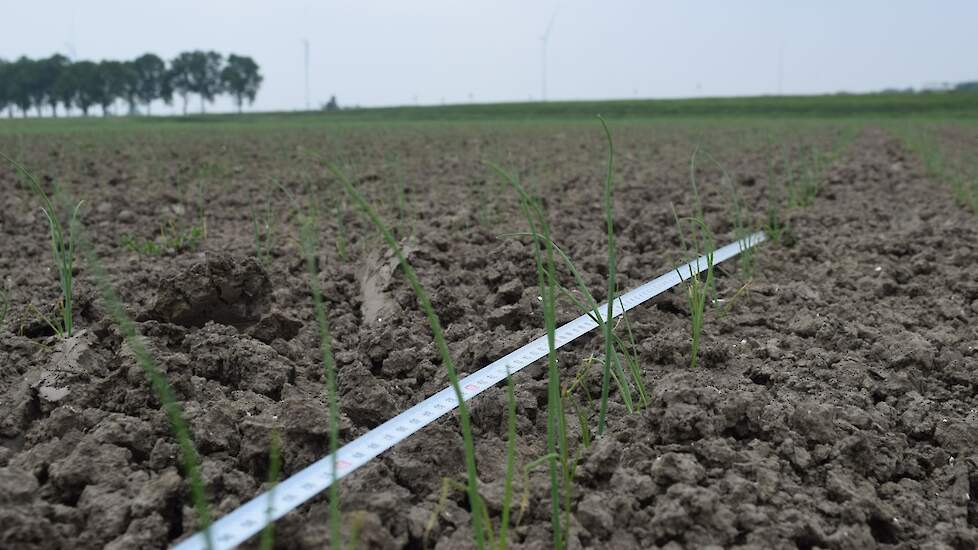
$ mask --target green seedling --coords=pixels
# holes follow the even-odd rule
[[[507,436],[506,467],[500,524],[498,535],[494,537],[487,508],[483,507],[484,515],[484,523],[487,527],[488,547],[503,550],[508,547],[513,486],[512,482],[515,470],[516,452],[516,406],[513,383],[511,376],[507,371],[506,385],[507,413]],[[454,490],[463,492],[467,490],[466,486],[451,478],[442,478],[442,484],[438,501],[426,524],[423,537],[425,542],[424,546],[428,546],[429,535],[437,522],[438,518],[447,505],[450,492]]]
[[[560,376],[557,365],[555,335],[556,329],[555,299],[559,285],[556,280],[556,270],[553,247],[549,232],[549,225],[538,201],[533,199],[517,179],[495,165],[489,164],[504,180],[509,182],[521,199],[520,206],[530,227],[530,234],[541,237],[533,240],[534,258],[543,307],[545,328],[548,344],[548,384],[547,453],[551,479],[551,521],[555,548],[564,548],[564,525],[568,525],[561,515],[569,515],[570,497],[570,485],[566,430],[566,420],[562,406]]]
[[[58,213],[49,197],[33,174],[20,163],[0,152],[0,157],[12,165],[17,171],[21,179],[42,203],[42,210],[48,222],[52,253],[59,279],[61,294],[58,306],[61,319],[56,323],[50,323],[62,337],[70,337],[73,333],[73,275],[75,255],[74,237],[79,227],[78,214],[83,201],[79,201],[69,210],[67,232],[61,222]]]
[[[625,312],[612,330],[616,351],[612,356],[612,369],[611,376],[619,389],[623,403],[629,413],[635,412],[639,406],[644,407],[648,404],[648,397],[635,353],[636,345],[627,315]],[[597,303],[577,267],[565,252],[555,243],[551,241],[552,249],[571,273],[582,299],[562,285],[558,285],[558,289],[563,296],[570,300],[581,313],[586,315],[596,323],[603,333],[605,325]],[[632,383],[639,395],[639,405],[633,403],[632,392],[620,362],[619,355],[624,357]],[[500,238],[532,236],[538,243],[543,243],[543,235],[528,232],[502,234]],[[625,325],[628,342],[623,341],[614,330],[622,323]],[[605,358],[589,360],[589,364],[596,363],[604,367]],[[580,380],[576,380],[571,387],[575,387]],[[590,426],[582,427],[590,433]],[[589,405],[591,400],[588,392]],[[625,306],[621,303],[623,311]]]
[[[332,346],[332,338],[327,317],[322,290],[320,284],[316,258],[317,242],[315,235],[316,210],[312,210],[302,221],[300,231],[302,248],[307,270],[308,281],[313,299],[314,310],[319,332],[321,358],[326,384],[326,394],[329,419],[329,442],[331,457],[332,482],[329,488],[330,527],[331,539],[336,547],[342,547],[340,532],[340,506],[339,485],[337,477],[338,469],[336,453],[339,447],[339,407],[336,383],[336,369]]]
[[[347,257],[347,240],[348,242],[345,214],[347,208],[345,200],[339,199],[335,206],[335,217],[337,225],[337,229],[336,246],[338,255],[341,260],[345,261]]]
[[[699,220],[698,227],[696,231],[690,233],[691,241],[703,243],[702,244],[704,250],[711,250],[715,249],[715,238],[713,234],[709,229],[705,222],[705,216],[700,195],[698,181],[696,177],[696,159],[699,152],[699,147],[695,147],[691,156],[690,163],[690,177],[693,200],[693,219]],[[717,291],[715,286],[715,282],[711,279],[706,286],[711,302],[715,302],[717,297]],[[696,234],[697,230],[699,235],[697,239]],[[673,207],[673,213],[675,217],[675,210]],[[679,235],[683,236],[682,231]]]
[[[691,155],[690,164],[690,178],[693,201],[693,215],[695,219],[705,221],[705,216],[702,204],[698,181],[696,175],[696,160],[700,150],[697,146]],[[700,230],[700,239],[706,247],[712,249],[715,244],[713,235],[704,224]]]
[[[649,399],[644,384],[638,363],[637,354],[637,346],[623,301],[619,297],[619,302],[622,310],[621,323],[625,325],[627,340],[627,345],[616,336],[616,340],[618,347],[625,359],[634,383],[639,394],[640,405],[645,408],[649,403]]]
[[[281,467],[281,461],[280,438],[277,430],[273,430],[271,436],[270,442],[268,474],[267,480],[270,487],[269,492],[269,503],[274,502],[274,496],[277,484],[279,480]],[[274,546],[274,521],[272,521],[273,509],[270,504],[266,510],[266,520],[267,524],[261,533],[260,540],[260,546],[261,550],[271,550]]]
[[[588,289],[586,283],[576,266],[566,253],[555,243],[551,241],[553,250],[571,273],[577,287],[577,291],[583,296],[583,300],[562,285],[558,287],[562,295],[569,299],[581,313],[586,315],[596,323],[604,334],[605,324],[595,299]],[[634,337],[630,331],[630,327],[627,323],[627,317],[623,316],[628,328],[629,346],[616,333],[613,328],[611,333],[616,349],[626,360],[631,376],[631,381],[639,395],[641,407],[648,404],[648,398],[642,378],[637,363],[637,358],[631,350],[635,349]],[[629,413],[634,412],[637,408],[633,402],[632,393],[621,366],[618,353],[612,353],[611,376],[618,386],[625,406]],[[511,236],[531,236],[542,243],[543,235],[528,233],[503,234],[502,237]],[[596,360],[600,365],[605,366],[606,358]]]
[[[498,550],[505,550],[508,545],[508,533],[510,526],[510,519],[512,495],[513,488],[512,483],[515,469],[516,453],[516,405],[514,389],[512,378],[507,368],[506,388],[507,402],[507,437],[506,468],[504,484],[504,491],[498,539]]]
[[[11,304],[9,294],[4,288],[0,287],[0,327],[5,326],[6,318],[10,310]]]
[[[203,239],[207,239],[207,223],[206,208],[205,185],[205,181],[199,180],[197,188],[197,215],[199,227],[201,228],[201,233],[200,237]]]
[[[413,235],[413,227],[409,220],[410,216],[409,207],[407,197],[407,181],[402,169],[399,157],[394,159],[394,163],[397,174],[394,179],[395,183],[395,187],[394,191],[397,210],[397,228],[395,234],[400,240]]]
[[[253,196],[250,204],[253,226],[253,233],[256,257],[262,266],[267,269],[271,262],[270,251],[273,239],[273,232],[271,206],[270,202],[266,202],[263,215],[260,219]]]
[[[701,336],[705,318],[705,306],[710,289],[714,284],[714,254],[712,248],[706,248],[696,236],[697,230],[690,230],[690,236],[695,245],[693,253],[697,256],[695,270],[692,265],[688,266],[688,273],[684,275],[681,271],[682,267],[677,269],[678,275],[686,281],[691,323],[691,357],[690,364],[691,368],[696,368]],[[701,269],[698,250],[703,250],[706,258],[706,273],[705,278],[701,278]],[[685,220],[695,226],[699,226],[700,231],[710,232],[702,220],[694,218]],[[683,229],[677,217],[677,223],[681,236],[683,233]],[[684,243],[687,238],[683,237]]]
[[[212,522],[203,481],[200,473],[199,456],[194,445],[180,406],[164,373],[160,370],[137,330],[135,323],[128,316],[92,246],[83,246],[88,266],[93,274],[103,299],[111,315],[136,359],[137,363],[146,376],[158,400],[162,404],[181,451],[182,463],[185,477],[189,480],[191,498],[197,517],[198,528],[203,530],[207,549],[211,549],[213,545],[209,528]]]
[[[194,251],[198,249],[204,237],[205,229],[200,226],[193,226],[185,230],[179,229],[175,221],[171,219],[165,224],[160,227],[159,236],[155,239],[140,239],[128,233],[122,235],[120,242],[121,246],[139,255],[156,256],[167,254],[178,254],[183,252]]]
[[[610,382],[611,365],[613,360],[617,361],[617,356],[612,339],[612,331],[611,320],[613,316],[613,305],[615,296],[617,292],[616,275],[616,248],[614,236],[613,203],[613,170],[614,148],[610,131],[603,118],[598,117],[606,135],[608,146],[608,156],[607,171],[604,186],[604,206],[608,245],[608,277],[607,308],[603,329],[605,340],[605,361],[603,369],[599,418],[598,435],[604,434],[605,420]]]
[[[963,165],[968,159],[954,156],[941,148],[939,139],[930,129],[919,127],[901,129],[899,133],[905,145],[919,157],[928,176],[949,186],[956,202],[963,207],[971,210],[978,216],[978,170],[974,165],[969,168]]]
[[[558,453],[549,453],[528,463],[524,467],[522,473],[522,482],[523,490],[521,494],[519,510],[517,516],[516,525],[520,525],[526,512],[529,507],[529,499],[530,495],[529,490],[530,484],[529,477],[531,471],[542,464],[552,462],[559,458]],[[555,543],[555,549],[559,548]]]
[[[731,208],[731,216],[733,220],[735,238],[741,242],[738,262],[742,279],[742,288],[746,288],[747,283],[754,278],[755,263],[754,248],[746,245],[742,241],[754,233],[754,229],[751,225],[744,207],[742,198],[733,179],[729,174],[724,166],[711,155],[704,151],[705,156],[720,170],[722,182],[729,192]],[[714,245],[712,237],[708,242],[711,251]],[[706,230],[706,234],[711,233]]]
[[[439,319],[424,289],[393,234],[382,221],[373,208],[353,186],[345,174],[332,165],[327,163],[327,167],[341,183],[347,194],[381,234],[388,246],[397,257],[402,271],[409,282],[427,318],[458,403],[459,419],[463,438],[464,458],[467,474],[467,490],[471,512],[473,532],[477,548],[481,549],[485,548],[486,531],[484,522],[485,506],[478,492],[478,481],[473,440],[468,409],[464,401],[455,366],[447,345]]]
[[[972,209],[975,215],[978,216],[978,166],[972,170],[970,178],[971,183],[970,188],[970,200]]]

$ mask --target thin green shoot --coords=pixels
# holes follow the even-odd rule
[[[592,435],[586,412],[580,405],[573,391],[580,386],[589,407],[593,404],[593,400],[587,387],[583,382],[593,364],[599,361],[592,357],[588,360],[583,361],[572,383],[565,387],[562,392],[563,406],[565,410],[572,409],[577,419],[580,430],[580,444],[574,457],[569,466],[568,478],[572,480],[576,477],[577,466],[584,453],[591,443]]]
[[[315,230],[316,210],[312,209],[301,221],[300,238],[307,271],[308,281],[313,300],[314,310],[320,338],[320,351],[326,385],[326,393],[329,421],[329,445],[331,457],[332,481],[329,488],[329,521],[332,544],[338,548],[343,547],[340,532],[341,523],[337,457],[336,453],[339,447],[339,408],[336,383],[336,369],[332,346],[332,340],[316,260],[317,242]]]
[[[613,302],[617,293],[616,260],[616,248],[614,236],[613,172],[614,149],[612,137],[606,122],[599,115],[598,119],[604,130],[608,145],[608,154],[607,171],[604,186],[604,206],[608,245],[608,275],[607,308],[603,329],[605,340],[605,360],[602,378],[601,395],[599,408],[598,431],[599,436],[604,433],[612,362],[617,360],[612,335]]]
[[[564,548],[566,541],[564,535],[565,527],[569,525],[571,490],[570,468],[568,456],[566,417],[561,396],[560,371],[557,367],[557,356],[556,333],[557,329],[556,296],[558,287],[556,265],[554,258],[553,241],[550,237],[550,225],[538,201],[532,198],[518,181],[505,172],[501,172],[521,197],[520,206],[533,234],[537,234],[538,226],[544,238],[535,240],[533,247],[534,260],[537,270],[537,280],[543,300],[543,316],[547,342],[547,455],[555,457],[549,460],[550,472],[551,523],[554,548]]]
[[[691,316],[691,360],[690,364],[691,368],[695,368],[697,364],[701,335],[704,322],[705,306],[707,291],[713,278],[713,253],[707,255],[708,261],[708,267],[706,281],[701,283],[699,273],[693,273],[690,268],[690,274],[688,291]]]
[[[563,396],[566,410],[568,402],[573,409],[581,431],[581,442],[584,450],[590,446],[592,439],[592,435],[586,412],[579,406],[579,402],[575,397],[575,389],[580,387],[582,391],[588,407],[593,406],[593,400],[587,385],[583,383],[585,378],[589,373],[592,365],[597,362],[593,356],[582,362],[574,379],[563,391]]]
[[[628,315],[623,301],[619,297],[619,303],[622,310],[621,322],[625,325],[628,344],[627,347],[616,335],[616,340],[624,355],[632,377],[636,384],[636,388],[639,393],[640,402],[643,407],[649,405],[649,398],[645,389],[637,359],[637,344],[628,319]]]
[[[515,471],[516,453],[516,405],[513,380],[507,368],[506,387],[507,413],[507,433],[506,466],[499,533],[494,542],[490,537],[489,546],[504,550],[508,545],[513,492],[513,479]],[[424,535],[425,542],[436,523],[438,517],[447,504],[448,492],[452,487],[462,491],[466,490],[465,486],[449,478],[443,478],[441,491],[438,503],[434,509],[426,524]],[[488,527],[492,522],[488,516],[488,508],[486,512],[485,520]]]
[[[506,468],[499,534],[497,538],[499,550],[505,550],[508,545],[508,533],[510,526],[510,519],[512,495],[513,490],[512,483],[515,469],[516,453],[516,404],[514,387],[511,375],[507,367],[506,385],[507,407],[507,435]]]
[[[11,302],[9,294],[5,288],[0,287],[0,327],[5,326],[6,318],[11,308]]]
[[[26,182],[27,186],[42,202],[42,210],[48,221],[52,253],[58,275],[61,294],[59,305],[61,316],[59,333],[66,337],[73,336],[73,274],[75,255],[74,234],[78,229],[78,213],[84,201],[78,201],[70,210],[68,217],[68,227],[66,231],[50,198],[32,173],[22,164],[0,152],[0,157],[12,165],[17,171],[22,180]]]
[[[207,220],[206,209],[205,184],[204,180],[199,180],[197,188],[197,210],[198,224],[202,231],[201,236],[205,241],[207,237]]]
[[[696,219],[705,220],[705,216],[698,182],[696,175],[696,159],[700,149],[696,147],[691,155],[690,164],[690,174],[691,186],[694,204],[693,205],[693,215]],[[715,245],[712,233],[707,229],[701,232],[701,239],[708,248],[712,249]]]
[[[586,315],[596,323],[603,333],[604,329],[604,322],[603,317],[598,310],[598,303],[590,292],[581,274],[571,259],[555,242],[551,241],[551,245],[554,251],[571,273],[579,292],[586,299],[585,303],[562,285],[557,284],[559,291],[573,303],[582,313]],[[635,411],[630,389],[627,383],[619,383],[625,378],[616,353],[612,358],[613,379],[618,383],[626,409],[630,413]],[[632,382],[642,397],[643,407],[647,402],[647,396],[642,379],[637,369],[631,368]],[[626,361],[637,365],[636,359],[612,329],[612,336],[618,349],[626,356]],[[530,236],[542,244],[544,236],[530,232],[518,232],[499,235],[500,238]]]
[[[409,223],[409,217],[407,195],[407,182],[401,165],[400,158],[396,157],[393,162],[396,168],[395,187],[395,202],[397,210],[397,226],[395,234],[400,240],[413,234],[413,227]]]
[[[783,167],[782,174],[783,185],[786,190],[787,200],[787,205],[790,210],[798,207],[797,200],[797,184],[795,178],[794,165],[788,152],[787,145],[782,142],[782,163]]]
[[[729,191],[735,237],[740,242],[738,259],[743,285],[754,278],[755,267],[754,248],[742,241],[754,233],[754,228],[750,226],[740,193],[734,180],[729,174],[725,167],[709,153],[704,152],[708,159],[721,171],[722,179]]]
[[[335,244],[338,256],[341,261],[347,260],[347,240],[348,242],[346,223],[345,219],[346,205],[345,199],[338,197],[334,205],[334,214],[337,226],[337,232]]]
[[[458,403],[460,424],[463,438],[464,456],[467,473],[467,488],[476,547],[482,550],[485,546],[486,532],[483,522],[484,504],[478,492],[478,480],[476,467],[474,446],[468,408],[465,403],[454,362],[449,351],[439,319],[413,268],[407,260],[395,237],[373,208],[355,188],[345,174],[327,162],[326,167],[339,179],[347,194],[381,234],[389,247],[396,255],[403,273],[408,280],[427,318]]]
[[[766,221],[764,229],[766,235],[772,240],[780,243],[787,229],[785,217],[783,211],[781,198],[778,193],[779,187],[775,184],[774,166],[774,162],[771,155],[769,146],[766,151],[767,155],[767,204]]]
[[[429,541],[430,534],[437,523],[438,518],[445,509],[447,505],[450,494],[452,490],[458,490],[464,492],[467,490],[465,485],[449,477],[443,477],[441,480],[441,485],[437,502],[426,522],[422,537],[422,547],[426,548],[430,546]]]
[[[156,239],[140,239],[128,233],[122,235],[119,245],[136,254],[150,256],[159,256],[165,254],[176,254],[187,251],[194,251],[198,249],[202,241],[204,233],[203,227],[195,225],[185,230],[180,229],[177,225],[175,220],[171,219],[166,224],[161,225],[159,235]]]
[[[63,339],[67,338],[61,320],[56,317],[53,319],[38,309],[33,303],[28,303],[28,310],[32,315],[46,324],[59,339]]]
[[[529,508],[529,488],[530,484],[529,477],[531,471],[540,465],[546,463],[551,463],[559,458],[559,453],[548,453],[543,456],[531,461],[524,466],[522,473],[522,485],[523,489],[520,500],[520,505],[516,521],[516,525],[520,525],[527,509]]]
[[[551,482],[551,523],[555,548],[564,548],[564,533],[562,527],[562,506],[569,512],[570,483],[568,477],[568,464],[566,430],[566,419],[563,411],[559,370],[557,365],[555,335],[556,329],[555,303],[557,283],[553,248],[546,217],[537,201],[533,199],[517,179],[497,166],[487,162],[520,196],[520,205],[533,235],[541,234],[543,238],[535,239],[532,246],[540,291],[542,295],[544,322],[548,345],[547,453]],[[538,234],[537,225],[542,232]],[[562,503],[561,494],[565,497]]]
[[[730,313],[735,305],[741,297],[749,293],[752,281],[748,281],[738,289],[731,298],[726,301],[726,303],[719,313],[719,317],[724,317]]]
[[[86,260],[100,290],[103,300],[137,362],[149,381],[166,414],[181,451],[184,474],[189,480],[191,498],[197,517],[197,525],[204,533],[206,548],[211,549],[213,545],[210,527],[212,521],[202,478],[200,473],[199,458],[187,425],[183,417],[182,410],[166,377],[158,367],[137,329],[135,324],[128,316],[92,246],[82,242]]]
[[[688,273],[685,277],[681,272],[681,268],[677,268],[677,273],[686,280],[691,323],[691,357],[690,364],[691,368],[695,368],[697,364],[702,330],[705,319],[705,306],[709,290],[714,282],[714,253],[712,248],[706,248],[704,243],[697,238],[695,230],[689,230],[696,247],[693,252],[696,256],[696,266],[688,265]],[[698,251],[703,249],[707,262],[705,279],[701,278],[701,269]],[[694,225],[698,225],[701,232],[710,232],[703,221],[694,218],[685,220]],[[682,235],[683,227],[679,225],[678,229]]]
[[[250,209],[253,225],[253,232],[256,257],[261,265],[267,269],[271,263],[270,249],[273,237],[273,231],[271,217],[271,206],[270,201],[266,203],[263,217],[260,220],[255,204],[253,195],[250,202]]]
[[[365,512],[361,511],[354,511],[351,515],[348,546],[348,550],[357,550],[360,545],[360,540],[364,522]]]
[[[691,240],[701,242],[704,250],[711,250],[715,249],[715,239],[713,234],[709,229],[705,222],[705,217],[698,182],[696,176],[696,159],[700,147],[696,147],[691,155],[690,166],[690,178],[694,204],[693,207],[693,215],[694,219],[699,220],[699,238],[697,239],[694,232],[691,236]],[[710,280],[706,287],[709,293],[711,302],[716,302],[717,292],[714,281]],[[675,209],[673,208],[674,217],[675,215]]]
[[[268,481],[270,488],[268,492],[269,496],[269,505],[266,510],[266,527],[261,531],[260,544],[261,550],[271,550],[274,546],[274,522],[272,518],[273,510],[271,504],[274,500],[275,491],[279,480],[281,467],[281,448],[280,437],[277,430],[273,430],[271,434],[269,454]]]

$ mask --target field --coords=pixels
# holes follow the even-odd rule
[[[146,120],[0,121],[0,151],[31,171],[74,248],[68,318],[43,201],[26,173],[4,163],[0,179],[0,548],[164,548],[198,531],[203,508],[214,520],[331,451],[331,425],[346,443],[450,384],[450,374],[419,299],[390,248],[343,184],[344,179],[376,209],[429,297],[456,370],[468,374],[580,314],[587,297],[559,256],[549,280],[546,243],[534,244],[523,208],[540,206],[532,231],[547,229],[598,303],[607,297],[610,269],[605,203],[608,144],[595,112],[604,112],[613,141],[613,215],[616,289],[628,290],[699,254],[761,229],[770,239],[751,253],[716,266],[713,281],[686,282],[612,323],[620,372],[612,370],[604,433],[599,435],[607,335],[597,330],[468,402],[466,419],[457,412],[435,422],[339,482],[339,543],[326,492],[282,519],[248,547],[466,548],[471,547],[552,548],[557,530],[566,548],[798,547],[803,548],[974,548],[978,537],[978,147],[973,95],[780,100],[717,100],[700,111],[661,104],[556,104],[541,114],[528,105],[205,118]],[[477,499],[467,493],[465,420],[474,447]],[[691,326],[697,292],[706,299],[695,367]],[[536,201],[528,202],[488,162],[516,175]],[[182,417],[198,460],[190,459],[178,432]],[[311,288],[320,290],[329,334],[324,334]],[[330,377],[334,363],[338,417],[330,415]],[[78,200],[78,224],[68,221]]]

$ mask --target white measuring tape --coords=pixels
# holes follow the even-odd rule
[[[212,524],[209,529],[212,550],[222,550],[233,548],[259,532],[269,523],[278,519],[329,487],[334,480],[332,454],[317,461],[278,484],[273,489],[254,498]],[[335,479],[341,479],[383,452],[457,407],[458,403],[453,387],[449,386],[337,450]],[[463,397],[467,401],[525,367],[548,354],[548,341],[544,335],[459,381]],[[705,268],[707,260],[705,256],[681,266],[620,296],[613,305],[614,318],[675,286]],[[599,327],[598,323],[586,314],[556,329],[555,344],[558,348]],[[765,235],[760,232],[715,250],[713,261],[718,264],[765,240]],[[172,550],[204,550],[208,548],[206,531],[202,531],[174,546]],[[607,302],[597,307],[603,320],[607,310]]]

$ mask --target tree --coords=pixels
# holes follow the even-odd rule
[[[117,61],[102,61],[97,66],[97,81],[95,101],[101,106],[103,115],[108,117],[109,109],[115,101],[124,95],[125,91],[125,69],[122,62]]]
[[[10,63],[0,58],[0,114],[5,109],[12,105],[9,89],[10,88],[9,83],[11,74],[10,67]],[[12,107],[8,112],[9,116],[13,117]]]
[[[52,111],[56,113],[56,104],[59,102],[63,104],[67,115],[70,111],[73,105],[76,104],[80,82],[77,77],[76,64],[66,64],[58,74],[57,78],[52,87],[49,97],[52,107]]]
[[[38,82],[35,84],[40,88],[40,92],[36,96],[40,98],[40,101],[45,102],[51,107],[53,116],[57,118],[57,105],[61,99],[55,94],[57,84],[61,76],[70,64],[70,60],[66,57],[60,54],[56,54],[46,59],[38,61]],[[66,105],[66,110],[70,109],[70,105]],[[39,116],[40,114],[40,107],[38,106]]]
[[[138,82],[137,95],[138,100],[145,105],[147,114],[151,113],[151,102],[157,99],[163,99],[168,102],[173,93],[165,94],[167,90],[167,73],[165,64],[162,59],[154,54],[147,53],[133,61],[133,67],[136,73]]]
[[[249,104],[253,103],[263,78],[260,74],[258,65],[249,57],[232,54],[228,57],[227,64],[221,72],[221,80],[224,90],[234,96],[238,111],[241,112],[243,101],[247,99]]]
[[[189,71],[191,91],[198,94],[201,99],[201,113],[205,113],[205,102],[212,102],[217,94],[222,91],[221,73],[223,58],[219,53],[212,51],[204,52],[199,50],[190,53],[190,64]]]
[[[34,77],[32,73],[35,72],[34,62],[25,56],[21,56],[18,60],[11,64],[10,71],[10,101],[20,109],[23,117],[27,117],[28,111],[31,106],[32,102],[30,91]]]
[[[137,114],[137,104],[139,100],[139,89],[140,87],[139,74],[133,61],[120,62],[119,72],[121,97],[128,103],[128,114],[133,115]]]
[[[70,78],[75,85],[75,92],[74,101],[77,107],[81,109],[84,116],[88,116],[90,107],[98,102],[102,91],[101,77],[99,65],[90,61],[82,61],[74,63],[70,67]]]
[[[33,60],[24,58],[25,60],[21,74],[21,84],[23,87],[22,93],[26,95],[29,103],[28,107],[33,106],[38,117],[42,116],[42,108],[46,102],[46,90],[44,84],[46,68],[44,60]]]
[[[188,97],[190,93],[194,92],[194,88],[191,74],[192,54],[184,51],[171,61],[166,81],[167,85],[171,92],[175,92],[182,98],[183,104],[183,114],[187,115]]]

